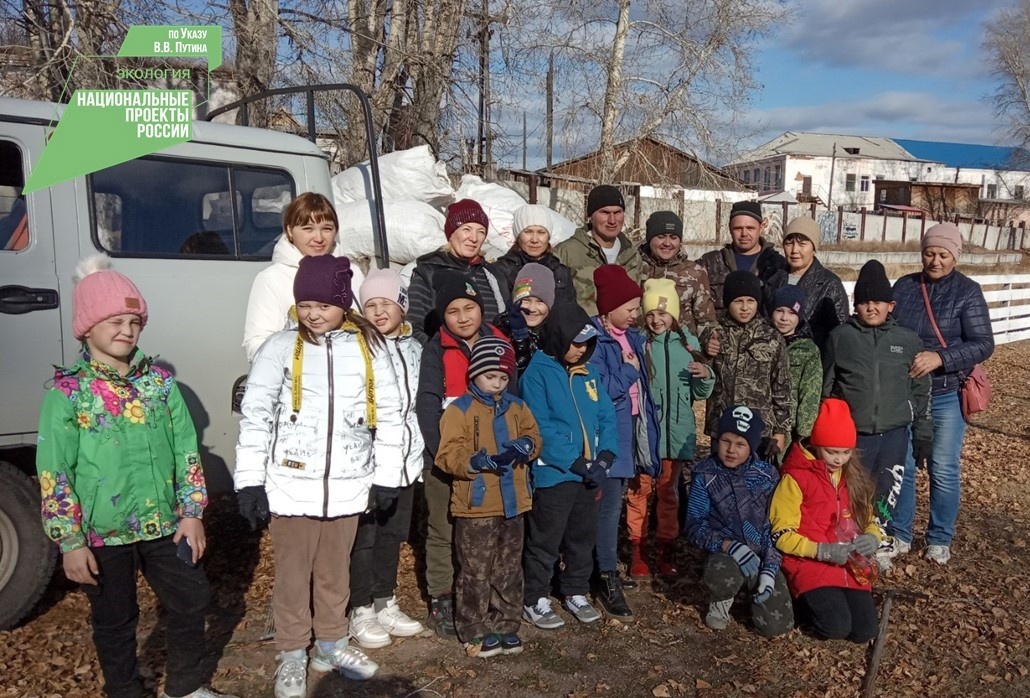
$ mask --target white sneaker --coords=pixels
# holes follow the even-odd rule
[[[367,606],[353,608],[350,618],[350,635],[362,648],[373,649],[385,647],[391,644],[390,633],[381,624],[372,604]]]
[[[564,603],[565,608],[576,617],[577,620],[584,623],[592,623],[601,619],[601,614],[592,606],[584,595],[574,595],[565,598]]]
[[[316,671],[324,672],[332,670],[336,670],[346,677],[353,680],[365,680],[375,675],[379,666],[361,651],[348,645],[348,640],[344,638],[336,643],[335,647],[329,652],[323,652],[320,645],[316,643],[315,655],[311,661],[311,668]]]
[[[377,613],[377,618],[381,626],[391,635],[399,637],[408,637],[417,635],[424,632],[425,628],[420,622],[411,618],[400,609],[394,596],[387,600],[385,608]]]
[[[882,552],[892,559],[900,555],[908,554],[911,550],[911,543],[903,541],[895,537],[886,537],[877,552],[878,557]]]
[[[946,565],[951,558],[949,546],[939,545],[928,545],[924,554],[926,558],[940,565]]]
[[[279,664],[275,673],[275,679],[274,694],[275,698],[305,698],[307,693],[306,682],[308,657],[303,649],[289,652],[282,652],[277,657]]]
[[[712,629],[721,630],[727,627],[729,620],[729,612],[734,600],[733,598],[727,600],[710,602],[708,612],[705,619],[706,626]]]
[[[542,629],[555,629],[565,626],[565,621],[556,614],[551,608],[551,599],[546,597],[540,597],[535,605],[531,606],[524,606],[523,618],[531,623],[535,626]]]
[[[209,688],[201,687],[181,698],[239,698],[236,696],[217,692]],[[162,691],[161,698],[173,698]]]

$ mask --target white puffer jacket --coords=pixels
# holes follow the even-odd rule
[[[387,463],[377,463],[374,484],[385,487],[407,487],[420,479],[424,468],[423,459],[424,442],[415,411],[415,402],[419,379],[422,347],[414,337],[409,323],[404,323],[401,336],[385,338],[391,360],[397,377],[401,400],[402,421],[404,425],[404,440],[401,459]]]
[[[288,320],[288,311],[294,304],[293,289],[294,279],[303,254],[282,234],[274,246],[271,265],[259,272],[253,282],[246,310],[243,344],[248,360],[252,362],[262,343],[275,333],[295,326]],[[365,277],[360,268],[351,260],[352,281],[351,288],[357,290]],[[339,257],[340,241],[339,234],[333,254]]]
[[[243,418],[236,452],[235,487],[237,491],[247,486],[264,485],[272,514],[288,516],[336,517],[361,513],[369,507],[369,494],[376,466],[401,462],[404,437],[399,386],[387,349],[373,350],[372,368],[375,382],[377,425],[374,435],[367,427],[365,366],[356,333],[340,329],[326,334],[317,345],[303,343],[300,412],[292,412],[293,353],[298,332],[289,330],[274,334],[259,349],[250,372],[242,408]]]

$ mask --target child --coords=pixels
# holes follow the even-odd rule
[[[807,446],[795,443],[786,457],[770,509],[773,541],[784,555],[782,566],[799,617],[814,625],[816,631],[827,639],[846,639],[858,643],[869,642],[878,632],[877,612],[871,593],[872,582],[861,574],[853,555],[868,557],[875,553],[879,544],[879,531],[872,513],[873,484],[855,454],[856,432],[847,402],[831,397],[822,403]]]
[[[90,603],[93,637],[108,696],[140,696],[144,694],[136,653],[136,631],[138,618],[136,574],[140,568],[169,615],[167,630],[167,679],[162,697],[210,698],[223,695],[201,686],[205,612],[211,595],[201,561],[207,544],[201,517],[208,500],[194,425],[173,376],[137,349],[138,337],[148,321],[147,303],[131,280],[110,268],[110,258],[98,254],[82,261],[76,269],[72,302],[73,336],[83,343],[81,359],[72,367],[59,369],[42,405],[36,461],[42,497],[44,533],[61,547],[65,577],[80,584]]]
[[[655,402],[659,405],[662,417],[659,453],[662,459],[661,475],[656,484],[649,475],[639,474],[629,492],[627,503],[627,523],[633,547],[630,574],[634,577],[650,577],[650,570],[646,561],[645,543],[648,535],[648,507],[652,488],[657,494],[658,576],[675,577],[678,573],[673,561],[673,545],[679,534],[679,484],[683,464],[695,459],[696,431],[692,402],[705,399],[711,394],[715,379],[710,368],[694,360],[693,352],[700,352],[699,340],[679,325],[680,301],[675,282],[671,279],[653,279],[644,282],[643,308],[650,341],[647,350],[648,373]]]
[[[793,403],[788,355],[783,338],[758,315],[758,305],[761,294],[761,281],[751,272],[737,271],[727,275],[723,291],[723,301],[726,309],[719,317],[718,326],[702,333],[701,342],[711,359],[717,382],[706,405],[706,432],[715,444],[719,417],[727,406],[734,404],[746,404],[761,414],[765,425],[762,444],[757,453],[761,459],[770,460],[783,451],[787,436],[792,428]]]
[[[745,585],[752,593],[751,610],[756,629],[762,636],[773,637],[787,632],[793,627],[793,612],[785,578],[780,570],[781,556],[773,544],[768,514],[770,500],[779,477],[775,467],[756,456],[764,425],[760,413],[742,405],[726,407],[719,420],[715,453],[695,465],[685,520],[688,541],[708,553],[703,579],[711,600],[704,624],[713,629],[722,630],[728,625],[729,611],[740,588]]]
[[[823,394],[843,398],[849,405],[858,430],[857,446],[875,484],[873,515],[885,539],[885,545],[877,554],[877,561],[885,571],[891,566],[891,558],[901,552],[901,543],[885,536],[893,534],[891,523],[903,483],[910,428],[913,442],[929,450],[934,435],[930,408],[931,377],[909,378],[914,357],[923,350],[922,341],[915,332],[898,324],[891,314],[894,308],[893,291],[882,264],[871,259],[861,270],[855,288],[855,313],[848,321],[831,332],[825,349]]]
[[[598,332],[583,309],[573,302],[560,302],[544,328],[541,349],[535,353],[520,382],[521,393],[537,421],[543,442],[539,458],[532,464],[533,507],[526,517],[527,532],[523,568],[525,582],[523,619],[544,630],[562,627],[566,622],[551,609],[550,588],[557,561],[563,559],[557,585],[566,609],[581,623],[594,623],[602,617],[587,599],[598,520],[598,483],[605,479],[617,447],[615,430],[603,427],[615,423],[615,411],[607,392],[601,388],[597,372],[586,363],[596,347]]]
[[[402,457],[396,461],[377,463],[373,483],[371,508],[360,517],[350,562],[351,635],[361,646],[367,648],[384,647],[391,643],[390,636],[405,637],[416,635],[424,630],[423,625],[405,614],[398,605],[395,594],[400,546],[408,538],[416,482],[421,476],[424,445],[414,408],[415,395],[419,376],[421,350],[404,316],[407,306],[407,293],[397,272],[390,269],[372,269],[359,288],[359,300],[365,316],[384,337],[386,350],[398,379],[401,403],[401,418],[404,425]]]
[[[425,446],[423,466],[424,493],[427,513],[426,568],[427,591],[430,597],[429,625],[440,637],[455,637],[452,595],[454,576],[452,544],[452,525],[449,509],[451,477],[434,465],[440,444],[440,420],[446,407],[468,390],[467,374],[472,348],[482,336],[504,337],[498,329],[484,322],[481,296],[471,282],[457,273],[441,272],[434,277],[436,313],[442,318],[443,326],[423,347],[416,400],[416,411]]]
[[[299,328],[276,333],[259,348],[249,375],[236,454],[235,484],[241,513],[253,526],[271,513],[269,528],[275,553],[275,587],[273,609],[279,666],[276,672],[275,697],[292,698],[306,695],[307,650],[313,629],[316,641],[311,667],[319,671],[337,670],[351,679],[368,679],[379,667],[348,642],[349,560],[360,515],[368,506],[375,465],[400,462],[402,439],[399,390],[391,361],[374,326],[351,310],[353,299],[349,260],[326,255],[301,259],[293,286]]]
[[[773,327],[781,334],[787,344],[794,409],[792,417],[793,427],[787,438],[784,452],[778,455],[777,462],[781,462],[790,443],[809,437],[817,414],[822,394],[823,367],[819,349],[811,338],[810,328],[804,318],[807,299],[805,290],[797,285],[787,285],[775,291],[771,319]]]
[[[494,323],[512,342],[515,351],[518,371],[523,373],[539,345],[539,334],[555,300],[555,277],[551,270],[542,264],[532,262],[523,266],[517,273],[512,289],[512,304],[506,311],[498,316]]]
[[[595,594],[610,616],[624,622],[634,621],[633,614],[624,597],[624,583],[617,574],[617,540],[621,505],[627,482],[640,473],[656,479],[660,475],[661,463],[658,453],[659,428],[656,407],[651,393],[649,375],[641,368],[645,350],[645,339],[635,327],[640,311],[641,289],[622,266],[611,264],[598,267],[593,274],[599,315],[591,319],[600,333],[596,348],[588,363],[596,370],[615,407],[617,440],[616,457],[609,470],[609,477],[602,482],[596,550],[600,584]],[[634,480],[634,487],[639,488],[639,480]]]
[[[469,390],[447,407],[440,423],[440,444],[435,464],[452,477],[451,512],[454,517],[454,538],[457,563],[455,627],[470,656],[491,657],[499,653],[516,654],[524,649],[518,635],[520,603],[523,595],[523,580],[520,566],[524,536],[523,513],[532,507],[527,463],[539,454],[541,439],[537,424],[528,406],[506,390],[515,370],[514,351],[504,338],[486,337],[475,342],[468,367]]]

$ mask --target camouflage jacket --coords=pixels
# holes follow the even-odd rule
[[[593,281],[593,273],[596,268],[607,263],[604,254],[590,232],[584,228],[578,228],[572,237],[557,245],[553,251],[555,255],[571,272],[578,304],[592,316],[597,314],[596,301],[596,291]],[[641,260],[637,250],[625,233],[620,233],[619,238],[620,249],[615,262],[624,267],[631,279],[640,279]]]
[[[810,436],[820,405],[823,387],[823,369],[820,351],[811,337],[795,335],[787,340],[790,370],[794,401],[793,428],[788,440],[805,438]]]
[[[697,261],[708,273],[711,292],[715,309],[720,312],[723,308],[723,288],[726,278],[730,272],[737,270],[736,260],[731,243],[705,254]],[[776,273],[787,268],[786,259],[775,249],[774,245],[762,237],[760,243],[762,248],[750,270],[758,276],[764,287]]]
[[[639,252],[642,262],[640,282],[660,278],[673,279],[680,297],[680,316],[678,320],[683,327],[696,336],[705,330],[715,325],[716,319],[714,306],[706,270],[696,262],[689,260],[682,251],[673,260],[663,261],[654,258],[646,243],[639,247]]]
[[[787,348],[782,336],[759,316],[742,326],[724,313],[719,319],[716,328],[704,332],[701,338],[702,349],[717,331],[722,351],[710,361],[716,375],[715,387],[707,402],[705,428],[708,435],[715,438],[720,415],[727,406],[741,404],[759,410],[765,422],[764,437],[778,433],[789,435],[793,424],[794,408]]]

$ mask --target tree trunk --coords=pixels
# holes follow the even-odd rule
[[[229,5],[236,41],[234,72],[241,99],[271,88],[276,67],[277,51],[279,1],[275,0],[230,0]],[[260,100],[248,106],[248,125],[258,127],[267,127],[270,110],[267,100]],[[242,123],[242,109],[237,115],[237,123]]]
[[[630,8],[631,0],[619,0],[619,10],[610,62],[608,66],[607,77],[602,113],[600,140],[600,149],[601,163],[600,178],[601,182],[613,182],[616,174],[616,161],[614,149],[615,141],[615,123],[617,115],[617,103],[623,88],[622,70],[624,61],[626,42],[630,24]]]

